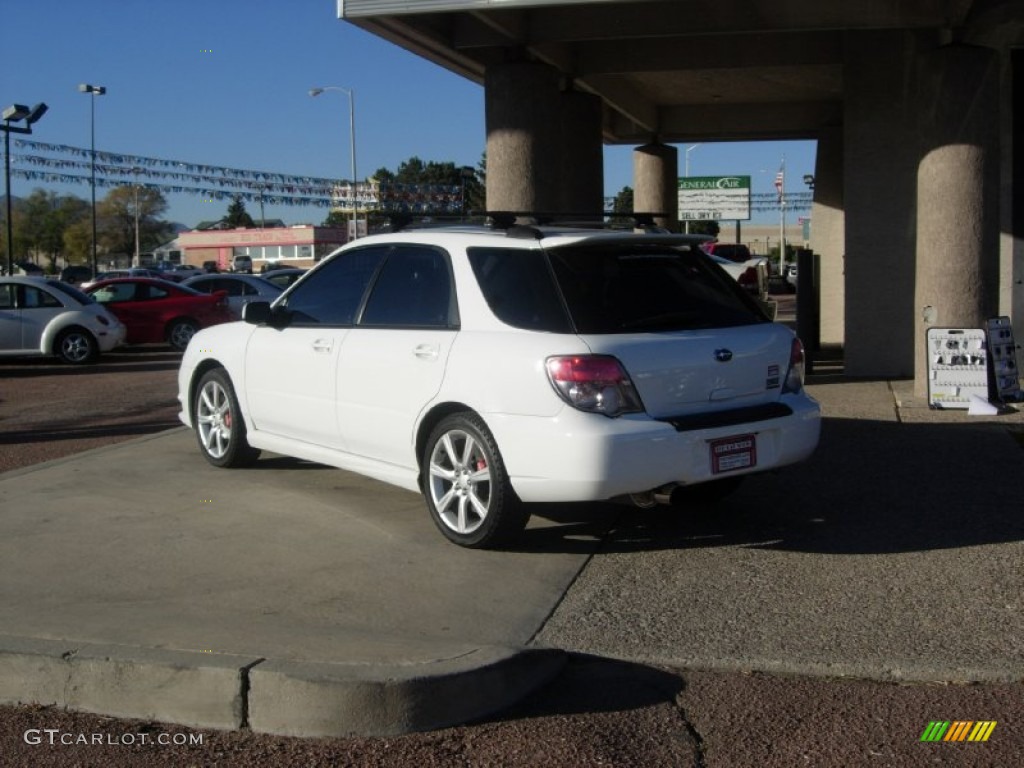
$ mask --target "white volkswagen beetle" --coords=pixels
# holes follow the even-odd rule
[[[94,361],[100,352],[110,351],[124,340],[127,329],[115,316],[92,298],[71,284],[52,279],[28,276],[0,277],[0,356],[54,355],[71,364],[81,364]]]

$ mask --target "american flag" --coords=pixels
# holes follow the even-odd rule
[[[784,193],[785,173],[784,160],[783,160],[779,170],[776,175],[774,185],[777,191],[779,201],[781,201]]]

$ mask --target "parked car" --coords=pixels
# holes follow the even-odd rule
[[[247,255],[235,255],[232,260],[232,271],[236,273],[252,273],[252,259]]]
[[[159,272],[153,269],[137,267],[109,270],[104,272],[100,272],[94,279],[88,280],[81,284],[82,289],[87,289],[99,281],[120,278],[136,277],[157,278],[161,276]]]
[[[184,350],[197,330],[233,320],[225,292],[207,294],[163,280],[148,278],[120,278],[100,281],[89,287],[87,293],[117,316],[128,327],[125,342],[129,344],[168,343],[177,350]]]
[[[206,274],[205,270],[191,265],[183,264],[175,266],[172,271],[174,275],[179,276],[179,281],[195,276]]]
[[[724,496],[748,474],[770,471],[807,459],[819,441],[820,407],[803,390],[803,348],[791,329],[768,320],[751,297],[699,250],[696,236],[518,226],[507,229],[457,228],[387,233],[360,239],[337,250],[272,304],[260,300],[245,307],[243,321],[199,331],[183,356],[178,379],[181,421],[195,430],[200,453],[219,468],[251,464],[263,449],[347,469],[422,494],[434,523],[449,540],[467,547],[495,547],[518,535],[530,515],[529,503],[630,499],[642,506],[679,501],[688,489]]]
[[[288,268],[284,267],[275,269],[262,274],[261,277],[283,289],[287,288],[305,274],[309,270],[294,268]]]
[[[219,273],[220,271],[219,265],[217,261],[209,260],[203,262],[202,267],[204,273]]]
[[[92,279],[92,268],[82,265],[72,265],[64,268],[60,274],[60,280],[75,285],[80,285]]]
[[[109,351],[122,342],[126,334],[126,327],[112,314],[74,286],[54,279],[26,276],[0,277],[0,356],[54,355],[71,364],[82,364],[94,361],[100,353]]]
[[[793,292],[795,292],[797,288],[797,264],[788,264],[785,269],[784,279],[789,289]]]
[[[777,303],[770,299],[770,262],[765,258],[756,257],[744,262],[738,263],[714,254],[709,254],[709,258],[736,280],[739,285],[751,295],[766,314],[774,320],[777,314]]]
[[[242,308],[251,301],[256,300],[271,301],[281,294],[282,288],[259,276],[225,273],[213,275],[203,275],[187,279],[181,284],[204,293],[227,292],[229,306],[236,319],[241,317]]]
[[[706,243],[701,246],[703,250],[708,253],[733,262],[740,263],[747,262],[753,258],[748,246],[740,243],[725,243],[714,241]]]

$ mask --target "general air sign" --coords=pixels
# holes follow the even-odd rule
[[[750,176],[692,176],[678,179],[678,197],[679,219],[684,221],[723,220],[750,220],[750,202],[751,180]]]

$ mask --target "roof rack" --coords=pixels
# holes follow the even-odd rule
[[[655,219],[670,216],[664,212],[624,212],[603,210],[597,212],[591,211],[577,212],[501,211],[474,211],[472,215],[488,217],[491,228],[507,230],[510,236],[523,237],[522,227],[557,226],[600,229],[615,228],[614,219],[631,221],[634,229],[641,229],[648,232],[666,231],[655,226]],[[518,229],[516,233],[512,233],[513,228]]]

